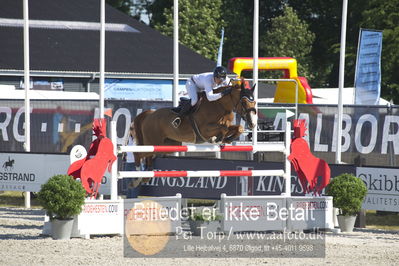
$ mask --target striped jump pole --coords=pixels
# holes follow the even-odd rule
[[[255,146],[251,145],[197,145],[175,146],[147,146],[143,145],[131,146],[119,146],[118,153],[127,152],[152,152],[156,153],[167,152],[259,152],[263,151],[278,152],[285,152],[285,145],[283,142],[279,143],[278,142],[274,143],[260,144]]]
[[[120,171],[118,177],[119,179],[124,178],[147,178],[170,177],[204,177],[204,176],[208,177],[231,176],[284,176],[285,173],[284,170],[205,170],[201,171]]]
[[[285,142],[279,142],[265,143],[254,145],[196,145],[174,146],[149,146],[145,145],[129,146],[118,146],[116,149],[116,123],[112,121],[111,139],[114,144],[115,153],[132,152],[167,153],[176,152],[261,152],[283,152],[285,159],[285,170],[217,170],[195,171],[117,171],[115,162],[112,167],[111,194],[111,199],[117,197],[116,189],[117,179],[130,178],[148,178],[171,177],[196,177],[245,176],[282,176],[285,180],[285,196],[291,196],[291,165],[288,157],[290,153],[291,129],[290,122],[286,121],[285,138]]]

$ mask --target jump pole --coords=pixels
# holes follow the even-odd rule
[[[285,176],[285,170],[204,170],[202,171],[120,171],[118,177],[120,179],[127,177],[130,178],[148,178],[171,177],[217,177],[224,176],[228,177],[245,176]]]
[[[118,159],[112,164],[111,171],[111,181],[110,185],[111,193],[111,200],[117,200],[118,197],[117,192],[117,178],[114,178],[118,176],[118,171],[117,167],[118,163],[117,164]],[[111,129],[110,137],[113,144],[113,152],[116,157],[117,155],[117,146],[116,121],[111,121],[110,125]]]
[[[147,145],[139,146],[119,146],[118,153],[129,152],[166,152],[257,152],[262,151],[281,152],[285,152],[285,148],[284,144],[276,143],[267,143],[269,144],[247,145],[197,145],[175,146],[145,146]]]
[[[291,122],[287,121],[286,121],[285,140],[285,149],[284,153],[285,161],[284,166],[285,164],[285,172],[283,178],[284,176],[285,182],[285,196],[290,197],[291,197],[291,164],[288,158],[290,154],[291,138]],[[286,119],[288,114],[286,112]]]
[[[117,149],[116,132],[116,121],[111,121],[111,140],[114,144],[114,154],[126,152],[246,152],[269,151],[282,152],[285,158],[284,162],[285,166],[285,170],[242,170],[200,171],[127,171],[118,171],[116,162],[112,167],[111,190],[111,199],[117,199],[117,179],[130,178],[147,178],[170,177],[201,177],[205,176],[209,177],[230,176],[282,176],[285,180],[285,191],[282,195],[287,197],[291,197],[291,164],[288,158],[290,153],[291,137],[291,123],[286,120],[285,139],[284,144],[274,143],[251,145],[200,145],[170,146],[120,146]],[[292,114],[286,113],[286,119]]]

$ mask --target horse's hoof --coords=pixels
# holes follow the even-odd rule
[[[227,138],[222,141],[224,145],[225,144],[231,144],[233,140],[232,138]]]
[[[142,178],[136,178],[134,179],[132,180],[134,181],[130,182],[130,185],[129,183],[128,187],[135,188],[139,186],[142,180]]]
[[[141,183],[145,183],[149,182],[151,178],[143,178]]]
[[[210,138],[210,143],[215,144],[216,144],[217,137],[215,136],[214,136]]]

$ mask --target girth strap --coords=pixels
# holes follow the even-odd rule
[[[189,120],[193,129],[195,133],[196,137],[195,143],[201,143],[200,140],[202,140],[202,142],[207,142],[207,141],[201,134],[197,124],[193,116],[193,113],[190,113],[189,116]]]

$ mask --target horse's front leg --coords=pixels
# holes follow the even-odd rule
[[[134,157],[135,165],[136,171],[141,171],[141,164],[142,154],[140,153],[135,152],[133,153]]]
[[[208,139],[209,142],[214,144],[217,143],[221,143],[222,141],[225,137],[228,132],[229,131],[227,126],[219,124],[210,124],[205,127],[205,131],[203,132],[203,136]]]
[[[224,139],[222,141],[223,143],[227,143],[230,144],[233,140],[237,138],[244,132],[244,128],[240,125],[233,125],[228,127],[228,131],[225,135]]]
[[[154,170],[153,163],[155,156],[154,154],[146,157],[145,158],[145,171],[152,171]],[[152,178],[142,178],[141,181],[141,183],[146,183]]]
[[[145,170],[148,171],[152,171],[153,169],[153,160],[154,162],[155,155],[152,155],[145,158]]]
[[[135,163],[134,161],[136,171],[141,171],[142,169],[142,159],[145,158],[143,153],[134,152],[133,154]],[[139,186],[142,181],[142,178],[132,178],[130,184],[129,182],[128,187],[133,188],[137,188],[135,187]]]

